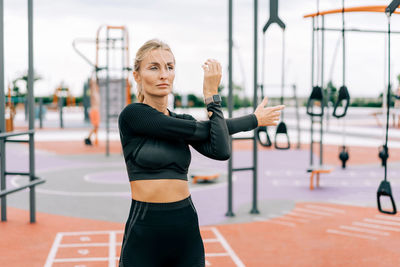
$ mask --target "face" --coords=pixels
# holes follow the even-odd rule
[[[134,78],[137,83],[142,85],[143,93],[145,97],[164,97],[169,95],[172,91],[173,83],[175,75],[175,62],[172,53],[166,50],[156,49],[147,53],[140,65],[139,71],[134,71]]]

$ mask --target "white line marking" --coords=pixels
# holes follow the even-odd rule
[[[345,213],[345,210],[334,208],[321,206],[315,205],[306,205],[307,208],[324,210],[324,211],[340,213]]]
[[[85,255],[89,254],[90,251],[87,249],[79,249],[78,252],[80,255]]]
[[[265,222],[269,223],[273,223],[281,225],[283,225],[291,227],[296,227],[296,224],[288,222],[281,221],[277,220],[269,220]]]
[[[110,260],[106,257],[96,257],[86,258],[82,257],[84,258],[66,258],[56,259],[55,258],[54,263],[61,262],[85,262],[102,261],[106,261]],[[116,261],[116,258],[115,259]]]
[[[364,223],[360,222],[354,222],[351,224],[358,226],[360,226],[372,228],[376,229],[383,230],[391,231],[400,232],[400,228],[396,228],[392,227],[379,225],[373,224]]]
[[[339,228],[347,230],[350,230],[359,232],[363,232],[367,233],[380,235],[384,236],[388,236],[390,235],[389,233],[375,230],[373,230],[362,228],[351,226],[349,226],[341,225]]]
[[[317,219],[321,218],[320,216],[308,214],[304,214],[293,212],[291,212],[286,215],[288,215],[301,217],[306,218],[310,218]]]
[[[308,209],[300,208],[295,208],[294,211],[297,212],[297,211],[309,213],[325,216],[333,216],[333,214],[325,212],[317,211]]]
[[[203,239],[203,242],[209,243],[218,242],[220,241],[217,239]]]
[[[106,247],[110,244],[106,243],[86,243],[82,244],[78,243],[79,244],[73,243],[75,244],[62,244],[58,246],[61,248],[65,248],[82,247]]]
[[[367,222],[381,224],[395,226],[400,226],[400,222],[396,222],[386,221],[373,219],[365,218],[364,221]]]
[[[258,221],[263,222],[269,220],[269,218],[261,217],[254,217],[253,219],[254,221]]]
[[[110,232],[109,237],[109,261],[108,266],[111,267],[115,267],[116,247],[116,233],[114,232]]]
[[[310,221],[308,220],[297,218],[288,217],[291,215],[288,216],[280,217],[279,219],[292,221],[295,222],[306,223]]]
[[[391,215],[377,215],[374,217],[378,218],[391,220],[395,221],[399,221],[400,223],[400,217],[394,217]]]
[[[105,235],[109,235],[110,232],[115,232],[117,234],[123,234],[123,231],[121,230],[115,230],[113,231],[94,231],[76,232],[62,232],[58,233],[61,234],[65,236],[72,236],[89,235],[101,235],[101,234]]]
[[[215,227],[211,227],[212,230],[219,240],[225,249],[230,255],[232,259],[238,267],[245,267],[245,266],[229,245],[220,232]]]
[[[327,229],[327,233],[342,235],[352,237],[364,238],[365,239],[375,240],[378,238],[371,236],[363,235],[359,234],[355,234],[341,231],[331,229]]]
[[[55,240],[56,241],[54,241],[49,254],[48,256],[45,264],[44,267],[51,267],[56,255],[58,247],[62,239],[62,234],[58,233],[57,234]]]
[[[230,256],[230,254],[228,253],[206,253],[205,256],[208,257],[217,257],[226,256]],[[243,264],[242,266],[244,266]]]
[[[273,218],[281,216],[282,215],[276,214],[274,214],[270,213],[272,214],[267,214],[268,219],[269,218]]]

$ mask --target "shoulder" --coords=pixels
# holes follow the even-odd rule
[[[121,111],[120,116],[133,115],[143,115],[143,113],[159,112],[147,104],[139,103],[132,103],[128,105]]]
[[[135,121],[141,118],[147,117],[152,115],[153,113],[157,113],[158,111],[149,106],[149,105],[141,103],[132,103],[128,105],[120,112],[118,120],[120,121],[118,122],[130,120],[134,119]]]

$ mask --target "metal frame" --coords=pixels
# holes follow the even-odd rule
[[[72,44],[74,49],[87,63],[93,67],[96,74],[96,81],[99,82],[99,72],[105,71],[106,79],[106,90],[105,94],[106,102],[106,117],[105,121],[106,127],[106,156],[109,156],[109,145],[110,141],[109,137],[110,133],[110,119],[119,117],[117,114],[110,114],[110,107],[109,103],[110,97],[110,71],[120,71],[122,81],[121,90],[122,102],[126,104],[131,104],[131,96],[129,78],[129,72],[133,69],[129,67],[129,37],[127,29],[125,26],[118,26],[102,25],[98,28],[95,40],[85,38],[75,39]],[[94,63],[77,48],[77,42],[82,43],[91,43],[95,42],[96,46],[96,58]],[[123,51],[122,56],[122,68],[110,68],[110,54],[114,51]],[[105,50],[106,56],[106,62],[105,66],[99,66],[100,50]],[[110,37],[110,31],[114,31],[117,30],[121,31],[121,37],[115,38]],[[105,28],[105,38],[101,39],[100,35]],[[114,43],[119,42],[117,46]],[[124,108],[125,105],[120,108]],[[85,117],[86,119],[86,112]]]
[[[0,180],[1,186],[0,190],[1,210],[1,221],[6,221],[7,217],[6,208],[7,208],[6,197],[9,194],[17,192],[27,188],[29,188],[30,199],[29,203],[30,207],[30,222],[33,223],[36,221],[36,215],[35,186],[45,182],[46,181],[35,176],[35,157],[34,136],[35,132],[34,127],[34,83],[33,48],[33,0],[28,0],[28,55],[29,59],[28,64],[28,103],[29,125],[29,130],[22,132],[15,132],[5,133],[5,106],[4,83],[4,25],[3,0],[0,0],[0,133]],[[6,142],[23,142],[29,144],[29,172],[6,172],[6,151],[5,146]],[[29,183],[9,190],[6,189],[6,175],[14,175],[29,176]],[[7,138],[24,135],[29,135],[29,140],[12,140]]]
[[[233,168],[233,153],[228,162],[228,210],[225,215],[231,217],[235,216],[232,206],[232,200],[233,196],[232,189],[233,185],[232,178],[233,172],[244,171],[253,171],[253,183],[252,206],[250,213],[253,214],[258,214],[260,213],[257,206],[257,178],[258,180],[257,171],[258,168],[257,163],[257,143],[256,130],[254,130],[253,137],[247,138],[230,138],[230,145],[232,148],[232,140],[253,140],[253,166],[242,168]],[[228,0],[228,57],[229,61],[228,68],[228,86],[229,90],[228,101],[228,106],[229,118],[232,118],[233,108],[233,84],[232,80],[233,74],[232,75],[233,63],[232,57],[233,51],[233,0]],[[258,69],[258,19],[258,0],[254,0],[254,85],[253,106],[254,110],[256,109],[258,100],[257,94],[258,86],[258,79],[257,75]]]

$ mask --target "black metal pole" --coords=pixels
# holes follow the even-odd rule
[[[232,71],[232,67],[233,59],[232,61],[233,33],[233,0],[229,0],[228,3],[228,61],[229,59],[228,68],[228,87],[229,91],[228,98],[228,108],[229,118],[232,118],[233,108],[233,96]],[[233,206],[232,202],[233,194],[232,190],[233,188],[232,179],[233,171],[233,152],[228,162],[228,210],[225,215],[231,217],[236,216],[233,212]],[[230,137],[230,145],[232,148],[232,137]]]
[[[254,80],[253,87],[254,85],[253,107],[255,111],[258,103],[257,102],[258,96],[257,98],[258,80],[258,0],[254,0]],[[258,163],[257,145],[256,130],[254,130],[253,139],[253,161],[254,165],[253,176],[253,197],[252,208],[250,212],[252,214],[259,214],[259,211],[257,207],[257,185],[258,171],[258,167],[257,163]]]
[[[34,122],[34,115],[35,117],[34,108],[34,82],[33,45],[33,0],[28,0],[28,56],[29,60],[28,67],[28,92],[29,114],[29,130],[33,131],[35,127]],[[35,157],[34,136],[34,132],[29,133],[29,155],[30,183],[35,179]],[[33,223],[36,221],[35,210],[36,212],[35,193],[35,187],[30,187],[30,222]]]
[[[321,86],[323,95],[321,104],[322,114],[324,114],[325,103],[326,103],[324,91],[324,66],[325,60],[324,62],[325,52],[325,31],[322,31],[321,35]],[[320,166],[324,165],[323,164],[323,130],[324,116],[321,116],[320,136]],[[322,27],[324,27],[325,23],[324,16],[322,16]]]
[[[314,86],[314,71],[315,65],[314,67],[315,61],[315,19],[313,16],[312,21],[312,41],[311,60],[311,86],[312,90]],[[310,143],[310,166],[314,165],[313,164],[313,125],[314,121],[313,116],[309,116],[311,117],[310,137],[311,138]]]
[[[109,141],[110,121],[109,123],[110,115],[110,109],[109,105],[110,101],[110,85],[109,64],[109,29],[107,28],[106,38],[107,40],[106,45],[107,43],[106,50],[106,64],[107,68],[106,73],[106,100],[105,98],[106,104],[106,154],[107,158],[110,155],[109,150]]]
[[[388,20],[388,76],[387,87],[388,85],[387,93],[387,97],[386,101],[387,101],[386,127],[386,132],[384,150],[385,148],[387,153],[388,151],[388,141],[389,121],[390,110],[391,94],[391,80],[391,51],[391,23],[390,18],[391,20],[391,14],[387,12]],[[387,181],[387,161],[384,165],[384,180]]]
[[[43,127],[43,98],[41,98],[43,97],[39,98],[39,128],[42,129]]]
[[[58,98],[59,112],[59,116],[60,128],[64,128],[63,114],[64,98],[61,94]]]
[[[0,0],[0,132],[3,133],[5,132],[5,96],[4,89],[5,91],[4,84],[4,23],[3,0]],[[1,182],[0,191],[6,190],[5,167],[5,143],[4,139],[0,139],[0,184]],[[6,210],[6,196],[1,196],[1,221],[7,221]]]

